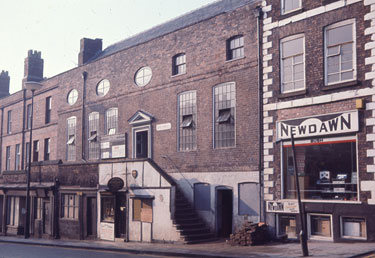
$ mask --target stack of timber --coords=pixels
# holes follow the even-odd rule
[[[229,244],[233,246],[239,245],[242,246],[246,246],[261,245],[267,243],[269,239],[268,236],[268,231],[267,226],[264,222],[257,223],[245,222],[241,229],[236,233],[235,234],[231,234],[230,237]]]

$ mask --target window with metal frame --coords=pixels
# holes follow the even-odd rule
[[[99,113],[97,112],[93,112],[89,114],[88,135],[89,136],[88,140],[89,144],[88,143],[89,151],[89,159],[92,160],[99,159],[100,157],[100,144],[98,140],[99,120]]]
[[[7,134],[11,134],[12,132],[12,110],[9,110],[7,113]]]
[[[62,194],[61,197],[62,203],[61,201],[62,206],[61,213],[61,217],[64,218],[69,219],[78,220],[79,208],[79,196],[74,194]]]
[[[20,148],[20,144],[16,144],[15,153],[15,170],[20,170],[21,168],[21,161]]]
[[[190,91],[188,92],[184,92],[178,95],[178,105],[179,119],[178,117],[179,125],[179,129],[178,131],[179,135],[178,142],[180,151],[192,150],[196,149],[197,144],[196,139],[197,114],[196,91]]]
[[[281,13],[284,14],[298,10],[302,8],[302,0],[282,0],[281,3]]]
[[[52,102],[52,98],[51,96],[46,98],[45,113],[45,124],[46,124],[50,123],[51,119]]]
[[[349,81],[356,80],[356,38],[355,19],[348,20],[333,24],[325,28],[325,85],[329,85]]]
[[[300,90],[305,88],[305,83],[304,46],[304,35],[295,35],[281,40],[280,45],[281,55],[280,53],[281,84],[281,92],[284,93]]]
[[[235,82],[229,82],[218,85],[214,87],[214,145],[215,148],[230,147],[235,147],[235,111],[236,103]]]
[[[237,35],[227,40],[227,60],[232,60],[244,57],[244,39],[243,35]]]
[[[11,146],[7,146],[6,149],[6,165],[5,170],[10,170],[11,160]]]
[[[50,138],[46,138],[45,140],[44,138],[44,160],[47,161],[50,159]]]
[[[182,74],[186,73],[186,57],[185,53],[180,53],[182,54],[175,55],[173,58],[173,70],[172,74],[175,75]]]
[[[106,111],[105,116],[106,134],[108,135],[112,135],[117,133],[118,129],[118,108],[111,108]]]
[[[75,142],[76,136],[76,117],[71,117],[67,119],[67,159],[68,161],[72,161],[76,159],[76,146]]]

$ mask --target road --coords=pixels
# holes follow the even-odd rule
[[[139,258],[165,258],[165,256],[145,255],[134,254],[121,252],[100,251],[96,250],[77,249],[57,247],[52,247],[33,245],[20,244],[4,243],[0,243],[0,258],[79,258],[121,258],[130,258],[134,257]]]

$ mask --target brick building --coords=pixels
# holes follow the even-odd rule
[[[298,212],[291,142],[291,134],[294,133],[296,149],[296,164],[301,192],[302,204],[306,214],[308,239],[319,239],[333,241],[375,241],[374,206],[374,123],[373,54],[373,35],[374,1],[362,0],[335,1],[329,0],[315,1],[267,0],[262,3],[264,14],[263,25],[263,58],[264,162],[264,195],[267,211],[267,222],[274,226],[277,237],[287,235],[292,238],[297,237],[301,227]]]
[[[111,240],[118,238],[133,241],[183,241],[192,242],[219,236],[227,236],[242,225],[243,221],[260,221],[261,192],[259,181],[259,100],[257,18],[254,14],[258,0],[233,0],[216,2],[108,47],[102,51],[102,39],[82,39],[80,43],[79,66],[50,78],[43,78],[43,62],[40,52],[30,51],[25,61],[25,82],[31,81],[40,82],[42,89],[35,91],[31,175],[31,234],[35,237],[55,237],[84,239],[97,238]],[[9,76],[4,72],[0,74],[1,114],[1,139],[0,216],[1,234],[23,234],[25,214],[26,163],[31,113],[30,92],[25,89],[9,96]]]

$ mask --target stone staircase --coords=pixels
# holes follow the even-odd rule
[[[174,222],[176,228],[180,233],[182,242],[186,244],[192,244],[205,242],[212,241],[216,240],[215,234],[210,232],[209,228],[200,218],[195,210],[187,199],[181,191],[176,187],[175,209],[175,213]]]

